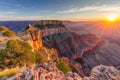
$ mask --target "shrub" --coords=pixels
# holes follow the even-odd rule
[[[33,53],[32,49],[33,49],[30,44],[24,41],[19,40],[15,39],[17,40],[9,40],[6,45],[6,50],[9,51],[9,58],[12,64],[15,65],[21,65],[28,64],[29,66],[29,63],[37,63],[44,62],[48,61],[45,55],[44,56],[42,51],[34,51]]]
[[[57,68],[61,70],[61,72],[62,70],[65,75],[67,72],[72,71],[70,67],[65,64],[62,60],[59,60],[56,64]]]
[[[35,54],[32,50],[32,48],[29,43],[28,43],[24,41],[19,40],[15,39],[17,40],[9,40],[6,45],[6,50],[10,51],[9,52],[9,55],[13,55],[11,56],[10,57],[11,63],[15,65],[23,65],[27,63],[34,63],[36,61],[35,58]]]
[[[6,31],[2,34],[7,37],[11,37],[16,35],[15,32],[11,31]]]
[[[30,52],[32,51],[32,48],[30,44],[24,41],[16,39],[17,40],[9,40],[6,45],[6,49],[11,52],[13,53],[20,54]]]
[[[0,64],[3,64],[5,60],[5,58],[9,57],[7,55],[7,51],[3,49],[0,49]]]
[[[44,53],[41,52],[37,52],[36,55],[36,63],[38,64],[42,62],[47,62],[48,60],[46,56],[42,54]]]
[[[8,31],[9,29],[8,28],[4,26],[0,26],[0,31]]]

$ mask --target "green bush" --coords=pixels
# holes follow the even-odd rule
[[[5,31],[3,34],[4,36],[11,37],[16,35],[15,32],[11,31]]]
[[[4,26],[0,26],[0,31],[8,31],[9,29],[8,28]]]
[[[41,52],[37,52],[36,55],[36,63],[38,64],[42,62],[47,62],[48,61],[46,56],[42,54],[44,53]]]
[[[6,45],[6,49],[11,52],[14,53],[19,54],[21,54],[24,53],[22,54],[32,52],[32,48],[30,44],[24,41],[16,39],[17,40],[9,40]]]
[[[70,71],[72,71],[70,67],[65,64],[61,59],[60,61],[56,63],[57,68],[61,70],[61,72],[62,70],[64,74],[65,74]]]
[[[0,64],[3,64],[6,58],[8,57],[7,52],[6,50],[2,49],[0,49]]]
[[[32,50],[32,48],[29,43],[28,43],[24,41],[19,40],[15,39],[17,40],[9,40],[6,45],[6,51],[7,49],[10,53],[10,56],[11,54],[13,58],[11,58],[11,60],[12,64],[21,65],[23,65],[30,62],[30,63],[34,63],[35,61],[35,54]]]
[[[24,41],[19,40],[15,39],[17,40],[9,40],[6,45],[6,49],[9,53],[9,58],[11,62],[12,65],[22,65],[31,63],[35,63],[46,62],[47,60],[45,56],[44,56],[42,52],[38,51],[34,51],[33,53],[32,49],[33,49],[30,44]]]

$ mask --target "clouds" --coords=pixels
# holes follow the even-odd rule
[[[36,0],[38,1],[30,0],[0,0],[0,20],[28,20],[26,19],[30,20],[48,19],[69,19],[67,18],[72,19],[86,19],[97,18],[102,16],[102,18],[108,14],[113,12],[118,14],[120,9],[119,0],[51,0],[53,1],[45,0]]]
[[[18,13],[15,11],[0,11],[0,20],[7,20],[11,17],[12,19],[12,16],[16,15]]]
[[[84,12],[90,11],[97,12],[114,12],[112,11],[116,12],[120,12],[119,9],[120,11],[120,6],[118,5],[113,6],[115,5],[103,5],[101,6],[87,6],[80,8],[77,7],[70,9],[62,11],[57,11],[57,13],[71,13]]]
[[[5,12],[0,12],[1,15],[13,15],[18,14],[14,11],[3,11]]]

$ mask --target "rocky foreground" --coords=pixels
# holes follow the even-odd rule
[[[34,67],[27,68],[27,69],[18,74],[14,76],[9,78],[10,79],[2,79],[5,80],[120,80],[120,71],[115,68],[111,66],[106,66],[100,65],[96,67],[95,67],[92,69],[90,77],[85,77],[83,78],[81,77],[77,74],[72,72],[68,72],[68,73],[64,75],[62,71],[61,71],[56,67],[54,63],[50,62],[48,63],[42,63]]]

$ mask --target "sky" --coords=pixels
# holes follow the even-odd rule
[[[120,11],[120,0],[0,0],[0,21],[20,20],[41,20],[52,19],[69,20],[77,20],[75,21],[84,20],[102,20],[108,16],[114,14],[118,15],[119,17]]]

